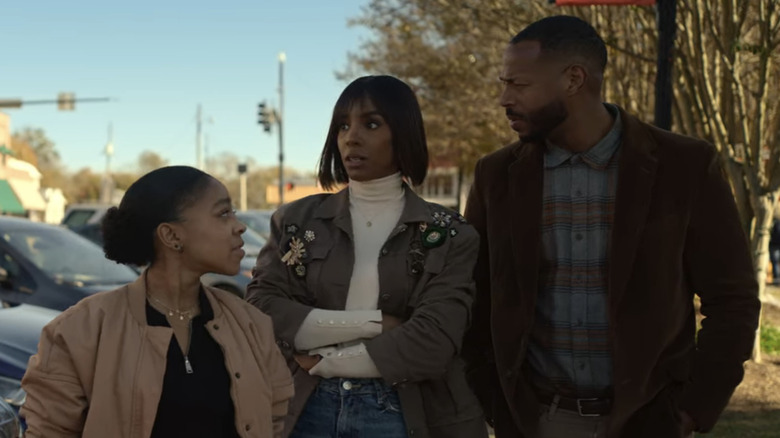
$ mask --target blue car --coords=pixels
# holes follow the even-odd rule
[[[28,305],[21,305],[13,307],[5,307],[8,303],[0,303],[0,359],[0,423],[0,437],[13,437],[13,431],[18,423],[17,415],[26,398],[26,394],[21,387],[21,380],[25,372],[29,358],[36,353],[39,339],[43,327],[56,317],[60,312],[40,307]],[[11,408],[9,413],[9,404]]]
[[[17,218],[0,217],[0,300],[11,305],[30,304],[57,310],[64,310],[86,296],[102,291],[112,290],[135,280],[139,274],[133,269],[106,259],[101,248],[83,237],[65,228]]]

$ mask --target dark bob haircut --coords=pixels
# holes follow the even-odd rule
[[[385,75],[359,77],[346,87],[335,104],[329,130],[319,161],[318,180],[323,188],[329,189],[339,184],[348,182],[349,178],[338,148],[339,127],[354,105],[358,104],[368,99],[376,108],[390,128],[394,155],[402,176],[415,186],[422,184],[427,173],[428,163],[428,151],[421,110],[414,92],[406,83],[394,77]]]
[[[590,24],[580,18],[572,16],[561,15],[544,18],[529,25],[510,40],[510,44],[516,44],[522,41],[535,41],[539,43],[543,54],[559,56],[565,58],[580,57],[591,62],[603,72],[607,62],[607,51],[604,41]]]
[[[141,266],[155,262],[155,247],[154,243],[156,230],[161,223],[179,221],[181,211],[196,201],[213,178],[209,175],[195,168],[186,166],[170,166],[157,169],[143,176],[132,184],[125,193],[119,206],[110,208],[102,220],[103,246],[106,257],[119,263]]]

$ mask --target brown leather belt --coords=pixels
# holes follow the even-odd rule
[[[612,405],[612,400],[608,398],[577,398],[559,397],[557,403],[558,408],[576,412],[581,416],[587,417],[592,416],[604,416],[610,413]],[[543,405],[552,405],[556,396],[552,396],[540,396],[539,398]]]

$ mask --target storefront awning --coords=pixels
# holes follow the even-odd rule
[[[46,203],[38,189],[39,185],[36,181],[30,180],[26,180],[15,178],[9,178],[8,181],[17,198],[20,202],[25,211],[45,211],[46,207]]]
[[[6,214],[25,215],[25,210],[7,180],[0,180],[0,212]]]

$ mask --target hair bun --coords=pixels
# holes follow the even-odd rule
[[[142,228],[138,222],[140,218],[135,218],[121,209],[116,207],[112,207],[107,210],[102,220],[101,227],[103,238],[103,247],[106,258],[124,264],[130,264],[140,266],[148,264],[152,258],[151,248],[145,245],[139,245],[139,242],[148,241],[147,236],[142,236]]]

